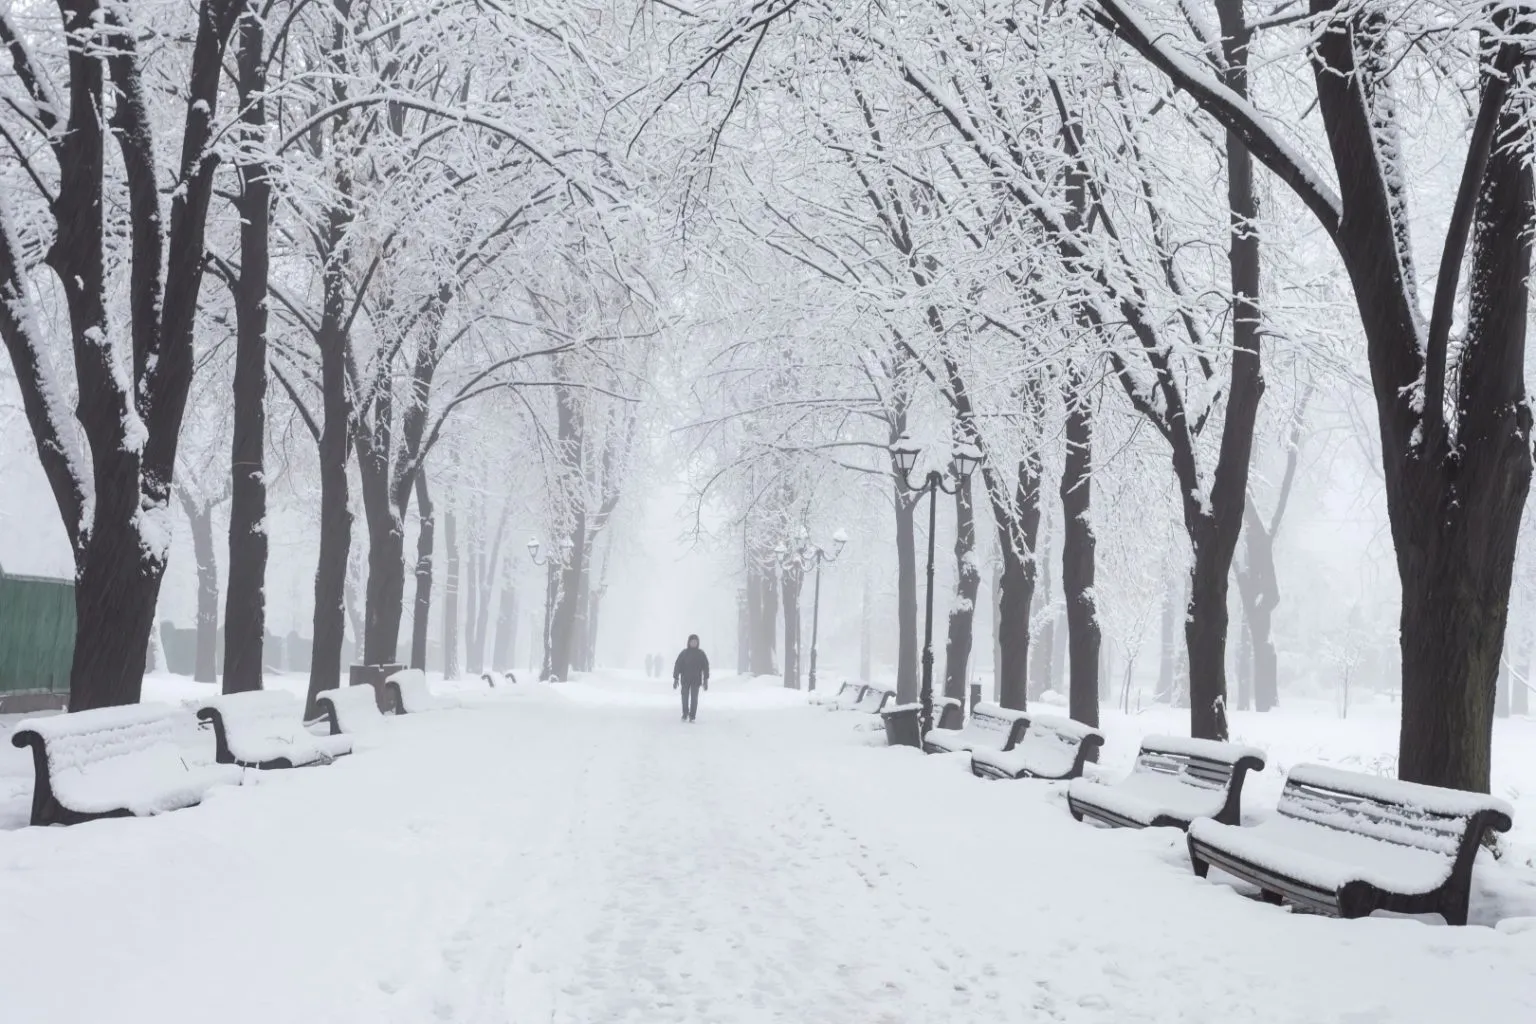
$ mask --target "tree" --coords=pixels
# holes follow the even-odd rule
[[[1515,545],[1531,476],[1531,417],[1523,377],[1531,257],[1532,171],[1525,153],[1531,125],[1527,99],[1516,86],[1532,60],[1530,10],[1496,5],[1469,19],[1480,37],[1470,52],[1446,52],[1455,84],[1478,93],[1461,180],[1446,235],[1429,318],[1420,311],[1413,252],[1408,244],[1407,195],[1394,96],[1395,77],[1405,75],[1420,36],[1414,20],[1393,19],[1382,7],[1313,0],[1309,7],[1317,42],[1306,50],[1338,190],[1285,139],[1279,123],[1186,60],[1127,0],[1097,0],[1102,22],[1228,130],[1303,202],[1334,244],[1355,291],[1376,400],[1388,509],[1403,595],[1401,625],[1403,704],[1399,748],[1399,776],[1407,781],[1488,791],[1494,694],[1507,617]],[[1451,335],[1465,264],[1468,271],[1466,327],[1454,346]],[[1433,61],[1423,62],[1420,73],[1436,73]]]
[[[203,273],[206,218],[219,156],[213,143],[222,55],[241,5],[235,0],[203,0],[195,6],[195,26],[186,26],[180,6],[165,4],[104,5],[94,0],[59,0],[59,23],[19,24],[14,13],[0,14],[0,35],[23,95],[9,105],[8,141],[34,135],[54,164],[47,168],[13,142],[11,155],[25,172],[32,194],[0,204],[0,329],[19,385],[28,424],[75,558],[77,630],[69,706],[75,711],[138,701],[169,540],[170,501],[181,423],[193,374],[193,331]],[[186,110],[179,131],[157,131],[141,41],[163,34],[160,24],[195,37],[189,65],[176,74]],[[38,311],[38,296],[46,288],[63,295],[74,362],[77,412],[66,411],[68,386],[56,376]],[[165,149],[164,135],[180,143],[168,218],[161,205],[157,153]],[[128,253],[108,235],[107,209],[125,208]],[[126,317],[112,315],[110,293],[127,288]],[[108,168],[108,135],[117,142],[122,169]]]

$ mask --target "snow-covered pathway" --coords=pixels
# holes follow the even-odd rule
[[[1098,831],[1072,822],[1049,786],[974,781],[956,761],[866,746],[849,717],[787,704],[794,696],[722,680],[704,699],[698,724],[679,724],[665,683],[613,680],[484,701],[474,707],[391,721],[354,756],[327,768],[281,773],[162,818],[0,834],[0,1018],[28,1022],[314,1022],[562,1022],[817,1022],[1190,1021],[1339,1022],[1536,1019],[1536,929],[1446,928],[1395,920],[1344,922],[1290,915],[1191,877],[1178,835]]]

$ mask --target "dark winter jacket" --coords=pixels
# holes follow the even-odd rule
[[[685,685],[698,685],[709,681],[709,661],[701,648],[689,647],[682,650],[674,664],[673,677],[675,681],[680,681]]]

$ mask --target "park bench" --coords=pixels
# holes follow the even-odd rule
[[[408,669],[393,674],[384,682],[390,706],[396,714],[414,714],[457,706],[455,702],[433,694],[427,684],[425,675],[421,670]]]
[[[1238,744],[1167,736],[1145,737],[1129,777],[1110,785],[1077,777],[1068,784],[1068,806],[1075,820],[1089,817],[1109,826],[1134,828],[1172,826],[1187,829],[1193,819],[1207,817],[1235,826],[1240,820],[1242,786],[1247,772],[1264,770],[1264,752]]]
[[[830,693],[824,691],[811,693],[808,698],[808,703],[820,705],[835,705],[845,701],[852,702],[862,695],[863,684],[844,680],[836,692]]]
[[[922,739],[922,749],[928,753],[951,753],[987,748],[1003,751],[1012,750],[1024,733],[1028,720],[1025,713],[1007,709],[993,703],[981,702],[976,704],[962,726],[958,729],[933,728]]]
[[[864,690],[860,698],[849,707],[851,711],[874,715],[879,714],[895,696],[894,692],[873,686],[868,686]]]
[[[213,763],[212,752],[199,749],[198,725],[189,710],[164,704],[148,703],[83,711],[23,720],[10,737],[14,747],[32,749],[35,777],[30,823],[34,825],[73,824],[99,818],[151,815],[197,804],[213,786],[240,783],[243,772],[238,766]]]
[[[207,698],[196,704],[196,716],[211,727],[215,737],[216,762],[266,770],[325,764],[352,751],[352,739],[345,736],[318,736],[304,727],[301,702],[295,696],[280,690],[256,690]]]
[[[1299,765],[1290,770],[1274,818],[1247,828],[1204,818],[1192,822],[1187,839],[1193,870],[1204,878],[1212,865],[1259,888],[1263,899],[1351,919],[1380,910],[1409,914],[1439,913],[1449,925],[1464,925],[1467,921],[1472,868],[1486,832],[1512,828],[1510,805],[1490,796],[1393,780],[1316,765]]]
[[[378,708],[373,687],[369,685],[358,685],[326,690],[316,694],[316,704],[328,723],[331,735],[356,734],[376,728],[381,724],[383,716]]]
[[[873,687],[869,684],[845,684],[846,689],[840,689],[838,693],[825,701],[824,706],[829,710],[847,710],[858,704],[868,690]]]
[[[492,670],[481,673],[481,680],[490,688],[494,689],[506,685],[516,685],[515,674],[511,671],[500,672]]]
[[[1056,716],[1030,714],[1024,735],[1010,751],[982,748],[972,751],[971,771],[978,777],[1000,779],[1030,778],[1052,780],[1066,780],[1081,777],[1085,762],[1102,746],[1104,735],[1096,729],[1069,719]]]

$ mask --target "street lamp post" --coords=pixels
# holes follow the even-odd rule
[[[817,675],[817,649],[819,629],[819,600],[821,567],[823,563],[835,563],[847,541],[847,536],[840,528],[832,535],[834,550],[830,555],[820,545],[807,545],[804,556],[807,561],[814,560],[816,568],[813,603],[813,619],[812,640],[810,652],[808,686],[809,692],[816,691]]]
[[[920,494],[927,493],[931,501],[928,530],[927,589],[924,647],[922,657],[922,682],[920,696],[920,737],[931,731],[933,700],[932,687],[933,665],[932,639],[936,514],[936,496],[939,491],[953,495],[961,484],[968,480],[980,460],[979,452],[969,446],[958,446],[952,454],[958,480],[955,489],[945,486],[944,475],[935,469],[930,469],[921,484],[913,485],[910,475],[922,450],[908,436],[904,435],[890,448],[898,468],[898,479],[907,490]]]
[[[546,593],[544,639],[544,663],[541,673],[541,680],[547,680],[553,668],[552,619],[555,600],[557,592],[558,574],[551,570],[548,574]],[[536,538],[530,538],[527,547],[532,563],[540,568],[549,565],[551,559],[548,555],[540,557],[541,542]],[[556,565],[562,565],[568,558],[574,545],[569,536],[562,538],[560,545],[562,554]]]

